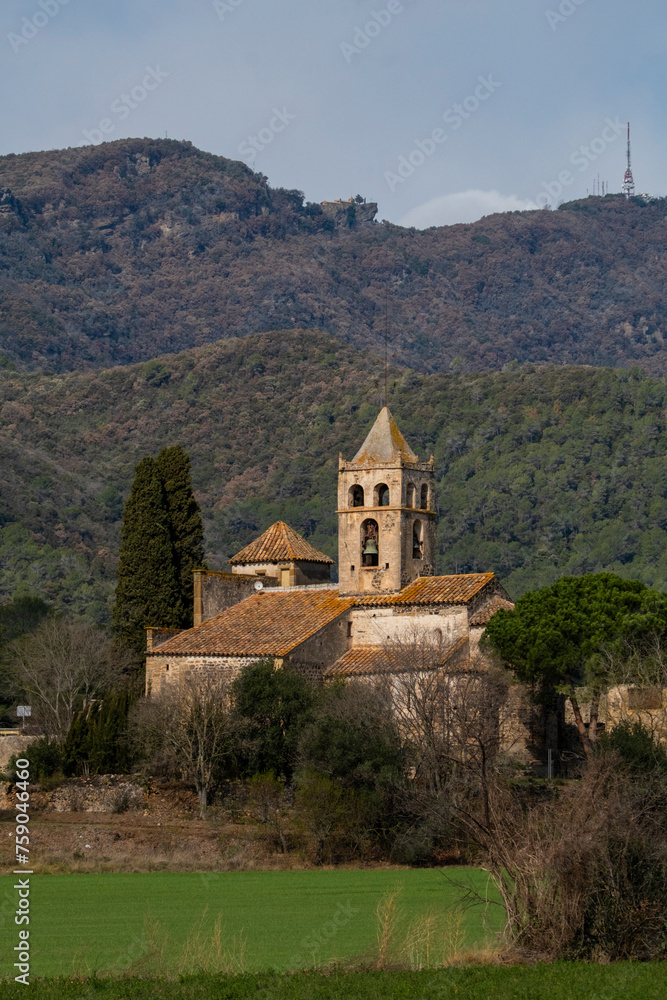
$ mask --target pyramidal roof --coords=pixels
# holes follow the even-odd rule
[[[313,547],[300,535],[286,523],[279,521],[272,525],[258,538],[252,542],[229,560],[231,565],[240,565],[258,563],[269,563],[289,561],[301,561],[333,564],[333,560]]]
[[[410,463],[418,463],[418,458],[407,443],[390,412],[389,408],[385,406],[381,411],[366,439],[354,458],[352,462],[357,464],[389,463],[401,460]]]

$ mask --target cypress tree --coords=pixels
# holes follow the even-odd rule
[[[132,488],[124,509],[115,601],[112,615],[115,634],[140,653],[145,651],[145,626],[149,625],[177,628],[182,627],[184,612],[181,596],[169,514],[164,489],[154,461],[150,456],[138,463]]]
[[[189,455],[178,445],[162,449],[156,460],[156,468],[164,489],[167,509],[169,516],[177,577],[178,578],[183,616],[179,624],[183,627],[193,627],[193,570],[204,566],[204,534],[200,508],[193,494]]]
[[[89,725],[86,711],[79,711],[74,718],[64,742],[62,752],[63,770],[66,776],[74,776],[80,773],[83,762],[89,760]]]
[[[108,691],[102,701],[79,711],[73,721],[63,746],[63,768],[66,775],[71,776],[82,773],[87,763],[91,774],[127,773],[131,767],[132,759],[127,737],[128,712],[135,699],[134,693],[125,689],[120,691]]]

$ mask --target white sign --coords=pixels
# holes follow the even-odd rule
[[[17,706],[17,717],[22,718],[26,718],[31,717],[31,706]]]

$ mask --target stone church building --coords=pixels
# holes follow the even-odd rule
[[[416,641],[434,649],[433,663],[451,671],[468,669],[484,627],[498,608],[512,608],[508,594],[493,573],[435,576],[435,483],[433,458],[421,462],[405,440],[386,406],[352,461],[339,460],[338,499],[338,584],[330,583],[331,558],[318,551],[289,526],[279,521],[230,560],[231,573],[196,571],[194,582],[194,628],[181,632],[148,628],[147,689],[155,693],[194,670],[221,670],[231,681],[245,665],[268,658],[321,682],[334,678],[378,678],[405,672],[400,653],[401,644]]]

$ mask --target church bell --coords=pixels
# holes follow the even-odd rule
[[[378,555],[378,548],[376,543],[373,538],[369,538],[366,542],[363,551],[363,555]]]

